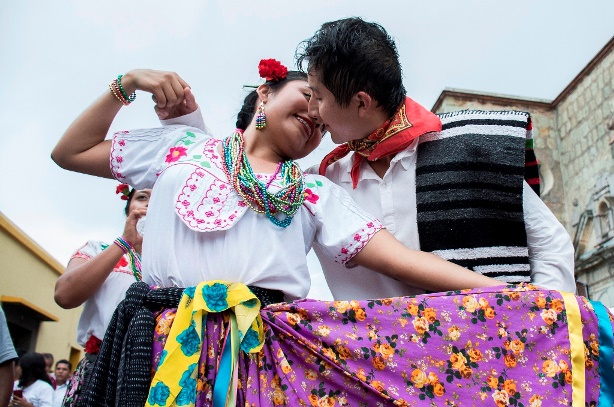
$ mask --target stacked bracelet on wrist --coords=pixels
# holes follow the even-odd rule
[[[142,270],[140,254],[134,249],[132,245],[119,236],[113,243],[120,247],[127,256],[128,257],[133,274],[137,281],[142,281],[142,277],[141,270]]]
[[[122,75],[118,75],[117,79],[113,80],[109,85],[110,90],[114,95],[122,104],[127,106],[134,101],[136,97],[136,93],[134,92],[130,95],[127,94],[121,84],[121,79]]]

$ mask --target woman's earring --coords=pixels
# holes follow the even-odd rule
[[[261,102],[258,108],[256,118],[256,129],[261,130],[265,128],[266,126],[266,115],[264,109],[264,102]]]

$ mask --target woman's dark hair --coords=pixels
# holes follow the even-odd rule
[[[24,388],[38,380],[45,381],[51,385],[51,380],[48,374],[47,375],[45,360],[42,354],[33,352],[30,352],[23,355],[19,360],[19,365],[21,369],[21,376],[19,380],[19,387]]]
[[[358,17],[353,17],[325,23],[314,35],[300,44],[296,52],[297,64],[300,70],[304,70],[304,64],[307,63],[307,72],[311,73],[315,70],[319,80],[334,96],[339,106],[348,107],[351,99],[357,92],[364,91],[377,101],[391,117],[406,98],[406,91],[402,82],[402,71],[395,42],[381,25],[371,22],[367,22]]]
[[[249,125],[252,121],[257,108],[256,104],[258,97],[256,90],[253,90],[245,97],[242,108],[237,115],[236,128],[243,130],[246,130]],[[306,73],[297,71],[288,71],[287,76],[285,79],[278,81],[268,81],[264,83],[269,86],[272,93],[275,93],[283,88],[288,83],[292,81],[301,80],[306,81],[307,77]]]
[[[126,202],[126,205],[124,210],[126,217],[127,215],[128,217],[130,204],[135,194],[135,190],[136,191],[133,187],[130,191],[129,195],[128,193],[128,198]]]

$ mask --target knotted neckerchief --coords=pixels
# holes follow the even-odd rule
[[[434,114],[408,97],[406,97],[405,103],[402,104],[393,117],[384,122],[381,126],[366,138],[351,141],[337,147],[324,158],[320,165],[319,174],[325,175],[327,167],[345,156],[351,151],[355,151],[351,171],[352,185],[355,190],[359,176],[359,166],[364,158],[370,161],[374,161],[391,154],[394,154],[407,148],[417,137],[430,132],[441,132],[441,120]]]
[[[213,407],[235,406],[238,381],[237,361],[240,349],[247,353],[258,353],[264,344],[264,335],[262,321],[260,314],[260,300],[243,284],[215,280],[201,283],[194,287],[186,287],[162,353],[158,367],[150,387],[146,407],[161,406],[194,406],[196,401],[197,367],[201,352],[204,332],[202,330],[207,313],[229,311],[230,325],[223,347],[221,359],[213,392]]]

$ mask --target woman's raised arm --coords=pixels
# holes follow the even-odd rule
[[[51,153],[51,157],[60,167],[69,170],[102,177],[112,178],[109,162],[110,150],[110,141],[105,139],[113,121],[122,106],[120,99],[109,89],[82,113],[68,128]],[[186,89],[190,87],[180,76],[173,72],[169,72],[149,70],[132,70],[121,77],[121,85],[128,96],[137,90],[151,92],[156,103],[156,111],[161,120],[177,115],[185,107]]]

